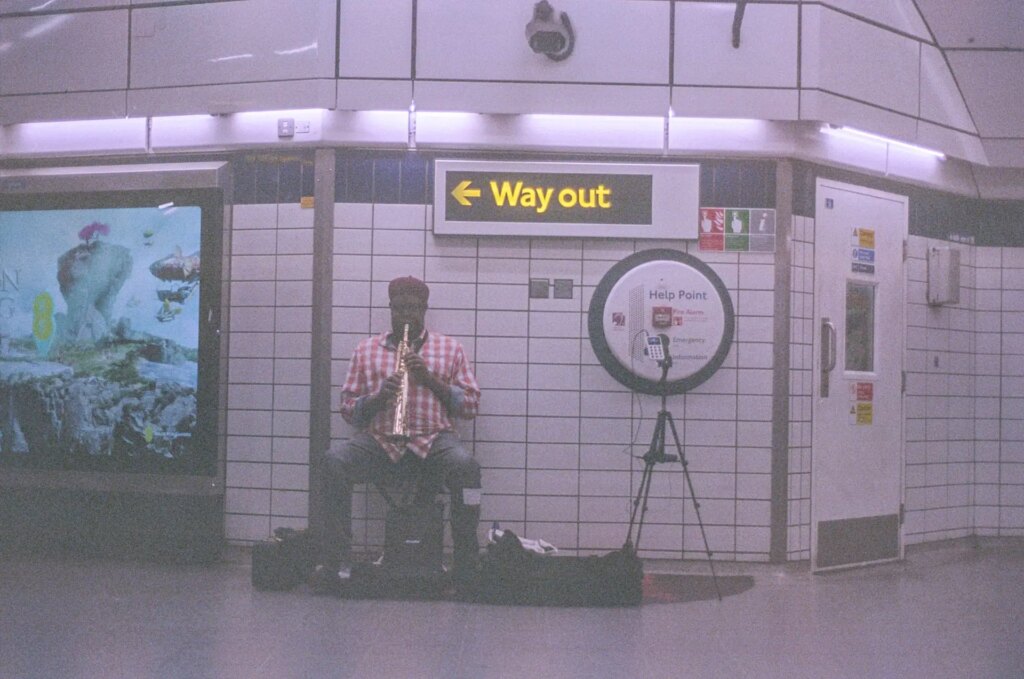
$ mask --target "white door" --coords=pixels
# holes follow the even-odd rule
[[[904,252],[908,221],[908,198],[819,178],[816,192],[814,393],[811,482],[811,570],[819,571],[903,558],[902,524],[904,307]]]

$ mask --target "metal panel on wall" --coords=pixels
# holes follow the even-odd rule
[[[296,4],[265,0],[242,0],[230,2],[167,6],[132,10],[131,79],[133,88],[170,87],[178,86],[334,77],[336,24],[335,3],[325,0]]]
[[[116,10],[0,18],[0,95],[123,89],[127,87],[128,21],[129,11]]]
[[[862,102],[869,102],[871,106],[912,116],[919,113],[920,42],[858,20],[824,7],[807,6],[801,14],[801,87],[836,94]],[[834,117],[822,117],[818,119],[834,121]],[[912,134],[899,138],[913,138]]]
[[[525,30],[534,13],[534,1],[483,3],[469,1],[419,0],[416,21],[416,110],[477,111],[500,113],[599,113],[635,115],[663,115],[668,106],[670,24],[668,3],[643,0],[626,3],[603,0],[560,0],[554,3],[553,24],[565,35],[567,24],[572,26],[573,46],[554,60],[532,50]],[[511,82],[516,84],[515,96],[509,96],[506,89]],[[541,82],[546,87],[534,91]]]
[[[471,0],[419,0],[417,16],[416,75],[420,79],[503,80],[546,82],[556,81],[637,84],[665,84],[668,80],[669,30],[669,5],[664,2],[641,0],[625,3],[612,0],[557,0],[553,3],[556,15],[563,12],[568,16],[577,37],[572,55],[559,63],[531,50],[526,37],[526,26],[533,16],[534,2],[526,0],[516,2],[482,3]]]
[[[340,2],[338,58],[338,73],[341,78],[410,78],[412,60],[413,0],[390,0],[386,2]]]
[[[50,0],[46,3],[39,0],[5,0],[0,7],[0,16],[11,14],[26,14],[44,9],[49,12],[66,12],[84,10],[120,7],[128,7],[132,4],[132,0]],[[134,3],[138,5],[138,0]]]
[[[735,12],[735,3],[680,3],[675,15],[674,84],[685,85],[795,88],[797,84],[798,22],[798,8],[794,5],[770,5],[752,4],[746,8],[742,25],[740,46],[733,47],[732,28]]]

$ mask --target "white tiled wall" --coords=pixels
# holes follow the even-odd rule
[[[435,237],[429,229],[431,207],[407,205],[338,204],[336,208],[332,403],[336,404],[351,350],[361,338],[388,327],[387,281],[405,273],[424,277],[432,289],[428,326],[460,338],[472,359],[484,393],[479,416],[461,429],[484,469],[483,529],[493,521],[529,536],[548,540],[569,554],[602,552],[622,546],[642,465],[634,456],[646,453],[660,403],[653,397],[635,395],[608,376],[593,353],[586,332],[586,316],[594,286],[614,263],[638,249],[665,246],[686,250],[686,242],[655,243],[613,240]],[[668,400],[688,459],[709,541],[717,559],[767,560],[769,537],[772,255],[695,254],[708,262],[724,280],[738,309],[737,340],[722,369],[703,386]],[[649,556],[705,558],[703,544],[679,464],[656,468],[641,548]],[[375,491],[357,495],[354,508],[356,540],[372,546],[382,542],[383,506]],[[529,278],[572,279],[573,299],[528,299]],[[349,435],[349,428],[336,415],[332,428],[337,441]]]
[[[994,376],[998,374],[998,417],[994,400],[986,402],[985,421],[979,418],[978,433],[979,439],[976,500],[977,509],[976,524],[978,533],[983,535],[1024,536],[1024,300],[1024,248],[979,249],[976,258],[979,297],[983,290],[997,291],[1000,297],[999,324],[997,329],[994,309],[978,312],[977,337],[980,358],[982,349],[993,352],[997,333],[1000,347],[998,373],[994,357],[990,357],[985,364],[985,373],[979,369],[977,379],[979,390],[984,389],[986,394],[995,394]],[[994,307],[996,296],[989,294],[986,302]],[[998,430],[998,452],[991,440]],[[982,434],[986,439],[986,445],[981,442]]]
[[[1024,536],[1024,383],[1021,356],[1024,351],[1024,305],[1020,300],[1024,282],[1024,251],[1020,248],[976,247],[913,236],[909,239],[906,428],[906,540],[909,544],[971,535],[994,536]],[[927,252],[929,247],[953,247],[962,251],[960,303],[932,308],[926,304]]]
[[[961,280],[960,301],[957,305],[930,306],[926,304],[927,278],[927,250],[931,247],[949,247],[948,242],[911,236],[907,264],[907,359],[905,503],[906,509],[905,535],[908,543],[967,536],[974,533],[973,497],[976,469],[975,446],[980,445],[986,428],[977,418],[986,416],[984,388],[978,390],[977,369],[990,362],[976,352],[975,280],[974,247],[954,246],[961,250]]]
[[[1005,498],[1002,485],[1002,463],[1004,446],[1011,460],[1024,461],[1018,442],[1015,456],[1012,442],[1005,444],[1001,441],[1001,419],[1004,415],[1003,387],[1004,383],[1003,372],[1005,363],[1012,362],[1012,354],[1020,353],[1021,349],[1012,347],[1014,343],[1003,341],[1004,301],[1010,309],[1021,307],[1011,299],[1016,296],[1011,290],[1007,295],[1003,290],[1003,262],[1010,264],[1016,259],[1014,251],[997,248],[977,248],[975,254],[975,368],[974,373],[976,432],[974,464],[974,527],[979,535],[999,535],[1002,527],[1001,506],[1004,500],[1012,500],[1013,491]],[[1019,422],[1024,412],[1019,408],[1005,411],[1005,415]],[[1024,523],[1024,518],[1018,515],[1016,525],[1019,535]],[[1017,506],[1022,504],[1018,491]],[[1021,489],[1017,480],[1017,491]]]
[[[226,531],[230,541],[264,540],[276,526],[306,526],[308,510],[309,436],[313,211],[301,209],[297,204],[279,205],[236,205],[233,215],[231,307],[228,376],[228,427],[226,473]]]
[[[420,205],[337,204],[335,210],[332,357],[333,411],[351,351],[359,340],[388,326],[387,281],[405,273],[423,277],[432,289],[428,325],[462,340],[484,391],[479,417],[460,428],[484,468],[483,530],[493,520],[531,537],[545,538],[568,553],[595,553],[622,546],[642,466],[635,457],[646,452],[659,405],[657,398],[634,394],[610,378],[595,357],[586,334],[586,315],[593,289],[610,266],[635,250],[664,246],[687,250],[688,243],[613,240],[435,237],[430,230],[431,207]],[[1024,525],[1024,249],[962,246],[961,303],[938,308],[925,305],[926,247],[950,244],[911,236],[908,262],[906,444],[906,534],[908,544],[968,535],[1023,535]],[[230,541],[265,539],[277,525],[306,526],[308,506],[312,253],[312,212],[293,205],[248,205],[234,207],[229,353],[226,524]],[[687,457],[711,549],[720,560],[768,560],[770,506],[773,255],[692,252],[722,276],[737,309],[736,340],[722,368],[705,385],[668,399]],[[793,560],[809,558],[813,315],[813,219],[793,217],[787,556]],[[657,466],[641,548],[646,557],[704,558],[704,547],[679,465]],[[383,503],[376,493],[359,490],[354,508],[357,543],[374,548],[383,540]],[[528,299],[529,278],[572,279],[573,299]],[[349,436],[348,427],[334,414],[331,428],[335,442]]]
[[[815,374],[813,367],[814,267],[814,219],[794,215],[792,232],[790,348],[788,497],[788,520],[787,553],[790,560],[810,559],[810,483],[812,440],[812,383]]]

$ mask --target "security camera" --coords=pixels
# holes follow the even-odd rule
[[[556,22],[554,9],[547,0],[541,0],[535,4],[532,20],[527,24],[525,33],[530,47],[535,53],[542,54],[555,61],[561,61],[569,57],[573,50],[575,42],[575,35],[569,17],[565,12],[561,12]]]

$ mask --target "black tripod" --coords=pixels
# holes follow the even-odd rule
[[[672,359],[666,350],[664,359],[658,361],[658,365],[663,369],[659,383],[661,402],[649,450],[642,457],[645,463],[639,487],[634,501],[624,550],[638,551],[645,517],[648,507],[648,500],[655,465],[659,463],[679,461],[682,467],[701,533],[718,600],[722,599],[714,569],[711,552],[699,511],[700,503],[697,501],[688,467],[672,415],[666,408],[667,391],[666,386],[668,372],[672,364]],[[666,426],[670,428],[678,455],[665,454]],[[636,525],[636,540],[633,542],[633,530]],[[638,508],[640,513],[638,523],[637,518]]]

